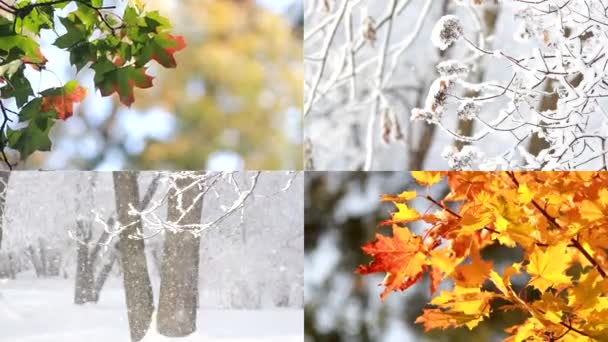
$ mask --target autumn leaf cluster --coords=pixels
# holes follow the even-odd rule
[[[167,68],[177,67],[174,54],[185,47],[184,37],[171,35],[169,21],[158,12],[145,9],[141,1],[119,1],[117,6],[104,6],[104,0],[82,0],[48,1],[18,0],[12,4],[0,0],[0,102],[3,118],[0,146],[1,152],[7,146],[19,151],[23,159],[36,151],[46,151],[50,149],[49,131],[57,120],[65,120],[73,115],[74,104],[84,100],[87,90],[74,81],[51,88],[35,91],[29,81],[35,73],[50,73],[46,68],[48,60],[42,53],[40,47],[44,31],[54,31],[57,36],[52,45],[69,53],[69,61],[78,73],[87,67],[94,72],[94,87],[99,89],[102,96],[109,96],[116,93],[123,104],[129,106],[134,102],[134,88],[151,88],[153,78],[147,71],[150,62],[154,61]],[[7,130],[8,122],[13,122]],[[51,73],[50,77],[58,78]]]
[[[523,322],[508,329],[509,341],[608,341],[608,213],[608,172],[413,172],[413,176],[424,191],[405,191],[395,196],[385,195],[382,200],[393,202],[396,208],[390,219],[380,223],[392,227],[392,236],[376,234],[376,240],[363,246],[363,252],[373,257],[370,265],[361,265],[357,271],[362,274],[385,273],[383,300],[393,291],[403,291],[419,281],[427,274],[430,279],[430,291],[433,296],[439,288],[446,288],[433,297],[416,322],[424,325],[425,330],[465,326],[471,330],[496,310],[516,310],[522,313]],[[516,262],[505,265],[484,258],[484,249],[494,245],[521,250],[523,257]],[[407,227],[414,222],[425,226],[423,233],[417,234]],[[434,190],[445,189],[446,184],[449,191],[443,198],[433,197]]]

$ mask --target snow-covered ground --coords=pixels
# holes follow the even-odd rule
[[[23,342],[105,342],[109,341],[126,342],[130,341],[122,284],[118,278],[110,279],[102,292],[99,303],[80,306],[73,304],[73,279],[39,279],[32,276],[20,274],[17,280],[0,280],[0,341]],[[143,342],[179,341],[184,342],[204,341],[215,342],[303,342],[303,310],[278,309],[276,310],[203,310],[198,313],[198,332],[186,338],[168,338],[157,335],[153,325]]]

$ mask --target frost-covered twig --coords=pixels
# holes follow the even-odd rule
[[[334,154],[327,159],[350,161],[346,169],[376,169],[376,155],[382,146],[401,144],[406,140],[403,116],[394,106],[392,94],[405,92],[416,95],[418,88],[415,83],[409,82],[402,86],[394,86],[394,71],[401,71],[408,66],[402,60],[419,36],[435,1],[429,0],[422,2],[403,0],[376,2],[368,0],[334,0],[328,13],[315,1],[306,2],[305,66],[306,70],[305,103],[307,147],[307,164],[311,166],[319,164],[318,168],[328,169],[327,162],[314,160],[323,154]],[[419,14],[412,32],[410,18],[414,13]],[[378,144],[379,137],[383,137],[384,144]]]

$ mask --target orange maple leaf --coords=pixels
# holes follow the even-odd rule
[[[35,56],[31,57],[26,56],[22,58],[21,59],[23,63],[30,65],[33,69],[37,70],[41,70],[45,66],[48,61],[48,60],[42,53],[39,47],[36,52]]]
[[[481,257],[478,244],[473,239],[470,249],[470,254],[471,262],[457,266],[454,272],[453,277],[456,284],[465,287],[480,287],[486,279],[488,279],[494,263],[490,261],[484,261]]]
[[[408,228],[401,227],[393,225],[393,237],[388,237],[381,234],[376,234],[376,241],[368,243],[361,248],[365,253],[374,257],[374,259],[368,266],[360,265],[356,273],[365,274],[383,272],[387,273],[382,285],[386,287],[380,296],[383,301],[391,291],[404,290],[414,284],[422,275],[425,268],[426,256],[423,252],[424,247],[422,238],[411,233]]]
[[[431,281],[430,284],[430,292],[431,296],[435,293],[438,288],[438,287],[442,280],[442,276],[441,271],[438,267],[431,267],[430,266],[431,270],[429,273]]]

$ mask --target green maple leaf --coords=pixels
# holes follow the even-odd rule
[[[18,150],[21,154],[22,159],[26,158],[36,151],[50,151],[52,143],[49,138],[49,133],[52,126],[53,126],[52,121],[46,118],[46,123],[44,126],[39,122],[35,122],[38,120],[31,120],[26,128],[16,130],[8,129],[7,134],[8,140],[11,147]]]
[[[0,89],[0,97],[4,99],[15,98],[16,104],[20,107],[24,105],[28,100],[30,96],[34,95],[31,85],[29,81],[25,76],[23,72],[25,67],[22,64],[17,71],[6,81],[6,85]]]

